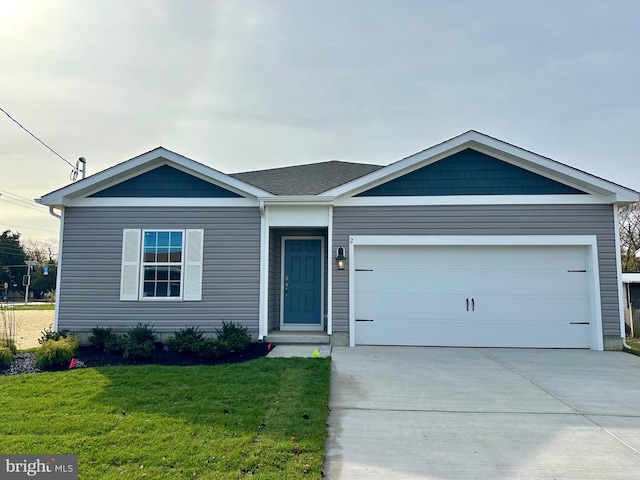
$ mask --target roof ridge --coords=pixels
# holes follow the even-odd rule
[[[334,163],[348,165],[363,165],[370,166],[383,167],[386,165],[375,164],[371,163],[355,162],[333,159],[335,160],[329,160],[309,163],[303,164],[287,165],[279,167],[275,167],[264,169],[260,169],[228,173],[230,176],[242,174],[247,174],[251,173],[264,172],[293,168],[299,168],[316,166]]]

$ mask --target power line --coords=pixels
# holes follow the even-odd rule
[[[23,201],[31,205],[36,205],[33,199],[30,199],[26,197],[23,197],[14,193],[10,192],[6,190],[2,190],[2,193],[9,196],[16,197],[16,201],[17,200]]]
[[[11,201],[14,199],[4,198],[0,198],[0,201],[4,201],[11,204],[24,208],[27,208],[40,213],[48,214],[48,212],[40,209],[35,206],[36,204],[33,205],[33,206],[22,203]]]
[[[37,228],[33,227],[26,226],[20,225],[15,225],[2,223],[2,225],[6,226],[13,227],[23,228],[31,230],[37,230],[41,231],[55,233],[59,233],[56,231],[50,230]]]
[[[21,128],[57,156],[73,168],[77,168],[76,167],[46,144],[14,118],[6,111],[0,106],[0,110],[4,113],[14,122]]]

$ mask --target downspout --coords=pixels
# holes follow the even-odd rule
[[[49,213],[60,221],[59,242],[58,258],[56,272],[56,292],[54,316],[54,321],[53,330],[58,332],[59,320],[60,291],[61,283],[62,261],[63,234],[64,224],[64,207],[61,208],[61,214],[57,214],[54,210],[54,207],[50,206],[49,209]]]
[[[623,289],[621,272],[622,270],[620,253],[621,255],[621,247],[619,227],[619,219],[618,206],[613,203],[615,241],[617,278],[618,290],[618,296],[621,336],[623,347],[627,349],[632,349],[626,342],[624,311],[622,293],[622,287]]]
[[[54,207],[49,206],[49,211],[50,215],[51,215],[59,219],[59,221],[62,217],[56,213],[55,214]]]

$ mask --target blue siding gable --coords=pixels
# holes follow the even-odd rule
[[[377,196],[442,196],[465,195],[497,195],[586,194],[584,192],[482,153],[472,149],[466,149],[448,157],[359,194],[358,197]]]
[[[167,165],[163,165],[157,168],[93,194],[91,197],[122,197],[151,198],[155,197],[188,198],[236,198],[242,196],[231,191],[188,174]]]

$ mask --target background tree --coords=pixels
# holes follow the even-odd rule
[[[41,240],[27,239],[21,244],[29,260],[37,261],[38,265],[32,268],[30,290],[33,294],[34,298],[41,299],[49,292],[54,291],[56,287],[57,255],[57,243],[53,240]],[[47,267],[47,275],[45,275],[45,267]]]
[[[12,292],[23,290],[22,286],[22,275],[26,274],[26,266],[24,262],[28,259],[20,243],[20,234],[5,230],[0,237],[0,279],[1,287],[6,281],[10,286],[9,291]]]
[[[620,254],[621,258],[622,272],[639,272],[639,259],[635,258],[636,252],[640,251],[640,203],[635,203],[628,206],[619,208],[619,223],[621,250]]]

